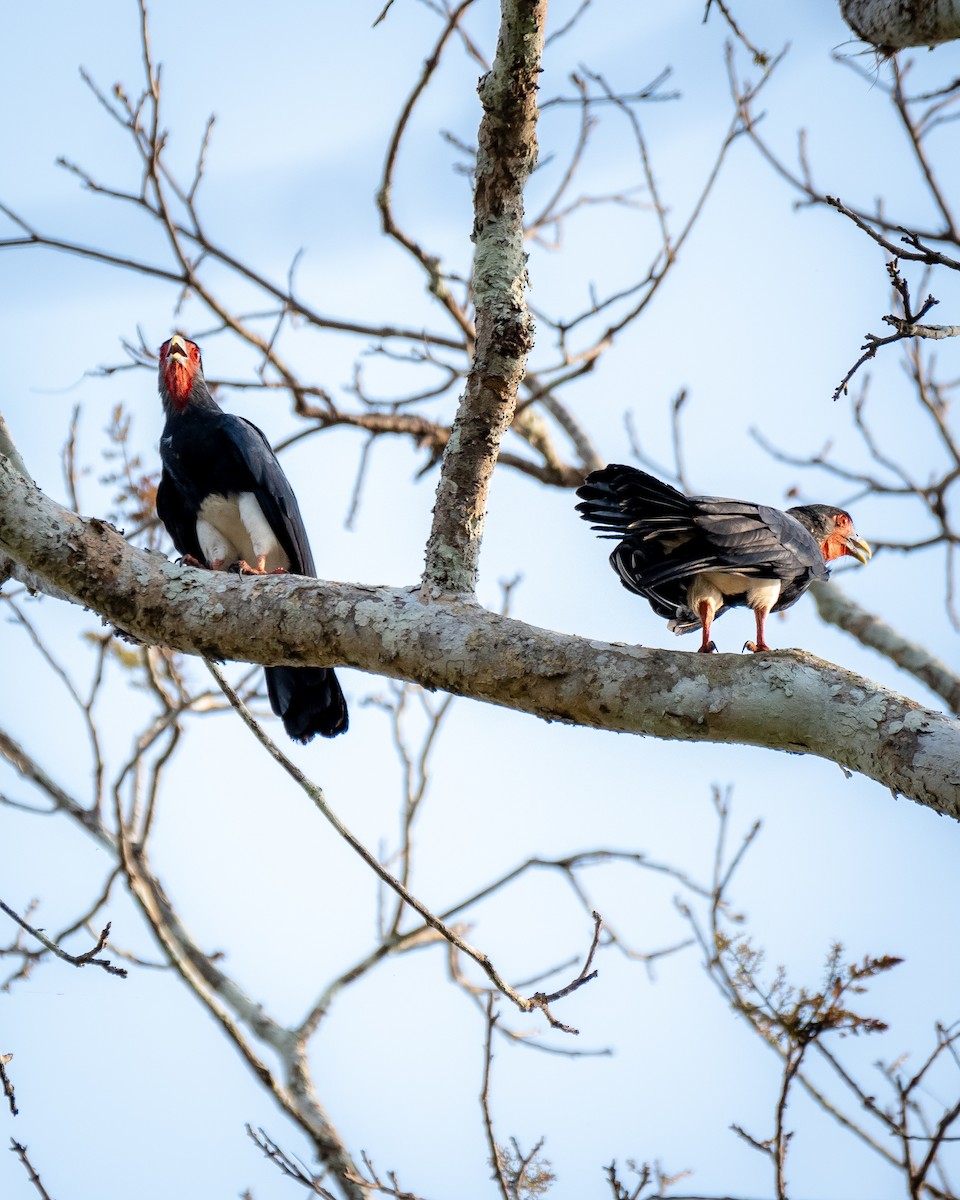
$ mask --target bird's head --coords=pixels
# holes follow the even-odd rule
[[[830,562],[845,555],[851,556],[865,564],[872,556],[872,551],[868,543],[856,533],[850,514],[843,510],[825,505],[809,505],[789,509],[789,513],[804,525],[816,539],[821,548],[825,562]]]
[[[159,390],[165,407],[181,412],[186,408],[194,394],[195,385],[199,381],[200,386],[205,392],[200,350],[197,344],[179,335],[174,335],[161,346],[159,353]]]

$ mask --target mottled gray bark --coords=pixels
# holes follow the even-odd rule
[[[0,454],[8,458],[14,468],[22,474],[27,475],[27,469],[13,441],[4,418],[0,413]]]
[[[518,392],[533,341],[533,324],[524,299],[527,279],[523,232],[523,189],[536,161],[537,94],[547,0],[504,0],[496,58],[490,72],[480,80],[479,92],[484,111],[479,131],[474,204],[474,301],[476,312],[476,343],[472,367],[443,458],[423,576],[423,594],[434,597],[474,593],[478,562],[490,480],[502,438],[513,420]]]
[[[920,681],[946,701],[954,714],[960,714],[960,676],[923,646],[906,638],[874,614],[864,609],[844,593],[835,582],[812,585],[811,593],[822,619],[841,628],[868,647],[874,649]]]
[[[845,670],[795,650],[753,656],[696,654],[607,644],[545,630],[492,613],[467,600],[440,604],[424,601],[416,587],[406,590],[318,582],[296,577],[247,578],[183,567],[131,547],[119,533],[100,520],[85,520],[58,506],[0,457],[0,550],[131,636],[189,653],[269,664],[346,665],[516,709],[541,718],[669,739],[745,744],[818,755],[950,816],[960,817],[960,724]]]
[[[909,47],[937,45],[960,37],[960,0],[840,0],[841,15],[856,35],[882,51],[892,51]]]

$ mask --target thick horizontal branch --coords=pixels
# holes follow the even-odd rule
[[[0,457],[0,550],[130,636],[188,653],[269,664],[341,664],[515,709],[545,719],[669,739],[747,744],[824,757],[942,813],[960,818],[960,725],[848,671],[796,650],[751,656],[695,654],[607,644],[545,630],[490,612],[471,602],[423,602],[418,591],[315,581],[292,576],[247,578],[184,567],[131,547],[115,529],[98,519],[84,520],[56,504]]]
[[[955,714],[960,714],[960,676],[923,646],[905,638],[876,615],[865,610],[843,592],[835,582],[814,584],[810,590],[821,618],[845,630],[865,645],[887,657],[903,670],[908,672],[945,700]]]

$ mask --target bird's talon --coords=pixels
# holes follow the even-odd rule
[[[717,653],[717,649],[714,642],[712,641],[707,642],[700,647],[697,652],[703,654]]]
[[[254,567],[249,564],[244,560],[240,559],[231,566],[230,570],[242,575],[251,575],[256,576],[268,573],[261,564],[262,560],[258,560],[258,566]]]

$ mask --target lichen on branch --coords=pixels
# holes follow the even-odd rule
[[[547,630],[488,611],[471,600],[425,605],[416,590],[321,582],[295,576],[246,578],[181,566],[133,547],[106,522],[83,519],[56,504],[0,456],[0,552],[134,638],[194,654],[268,664],[343,665],[492,703],[545,719],[674,740],[744,744],[823,757],[947,815],[960,819],[960,724],[846,670],[796,650],[752,656],[696,654],[608,644]]]
[[[523,224],[523,189],[536,161],[537,94],[547,5],[545,0],[503,0],[499,39],[493,67],[480,81],[479,92],[484,111],[479,130],[474,203],[474,298],[476,310],[476,341],[472,365],[442,462],[431,532],[427,545],[422,588],[424,599],[474,593],[476,585],[479,554],[490,480],[502,439],[512,421],[533,338],[533,323],[524,298],[527,279]]]

